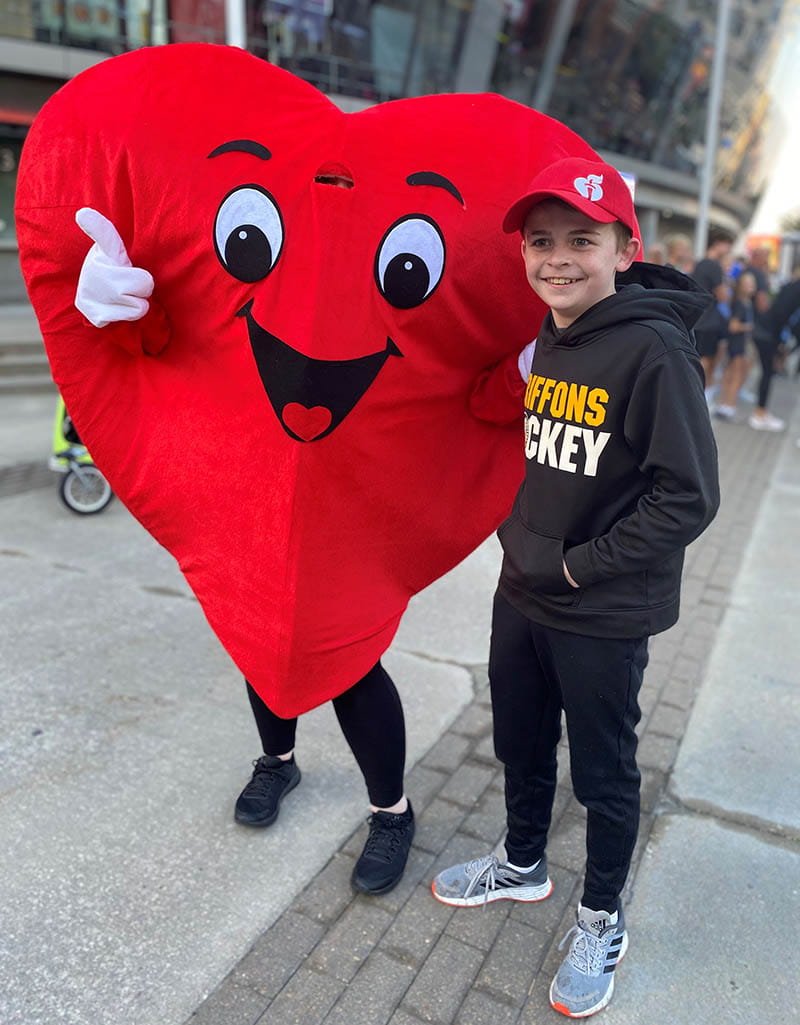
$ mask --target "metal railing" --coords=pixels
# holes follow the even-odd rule
[[[113,55],[146,46],[178,41],[217,43],[225,43],[224,25],[215,18],[216,10],[211,8],[210,24],[163,18],[163,4],[155,0],[136,3],[113,0],[6,0],[0,11],[0,37],[32,41],[104,52]],[[347,95],[375,103],[408,94],[407,75],[363,61],[310,48],[306,52],[300,47],[290,54],[279,52],[264,35],[251,32],[248,36],[248,49],[257,56],[271,61],[305,79],[325,92]]]

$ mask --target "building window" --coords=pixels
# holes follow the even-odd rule
[[[18,138],[11,138],[3,134],[2,126],[0,126],[0,242],[12,241],[16,240],[14,221],[14,198],[16,186],[17,171],[22,145],[22,140]]]

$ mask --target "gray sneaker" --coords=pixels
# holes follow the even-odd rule
[[[502,863],[494,854],[485,857],[451,867],[441,872],[432,882],[433,896],[441,902],[450,905],[468,907],[504,899],[529,902],[542,901],[552,893],[552,884],[548,876],[545,856],[531,873],[519,873]]]
[[[609,1003],[613,993],[615,967],[627,951],[628,941],[623,912],[620,905],[617,921],[613,922],[608,912],[602,911],[596,912],[579,905],[576,917],[576,925],[571,928],[559,945],[560,950],[572,938],[570,949],[550,986],[549,997],[553,1009],[573,1018],[587,1017],[599,1011]]]

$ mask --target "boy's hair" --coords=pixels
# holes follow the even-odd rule
[[[633,236],[633,231],[620,221],[614,221],[613,226],[617,240],[617,246],[618,252],[623,252]]]

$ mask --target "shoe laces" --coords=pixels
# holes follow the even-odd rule
[[[470,861],[464,867],[465,874],[470,878],[464,894],[465,898],[470,896],[483,884],[483,899],[484,909],[488,904],[488,894],[497,887],[498,872],[502,867],[497,855],[491,854],[484,857]]]
[[[406,831],[407,821],[402,814],[396,815],[389,813],[374,813],[368,818],[369,832],[362,854],[372,859],[387,862],[391,862],[403,843],[403,835]]]
[[[266,796],[275,785],[284,780],[281,774],[284,765],[290,765],[289,761],[279,766],[269,765],[266,761],[266,755],[253,761],[254,771],[250,782],[247,788],[250,793],[260,796]]]
[[[616,934],[615,926],[607,926],[600,935],[596,936],[576,923],[569,930],[558,945],[560,951],[572,937],[572,944],[567,956],[567,961],[579,972],[584,975],[596,976],[602,973],[606,964],[608,949],[611,941]]]

